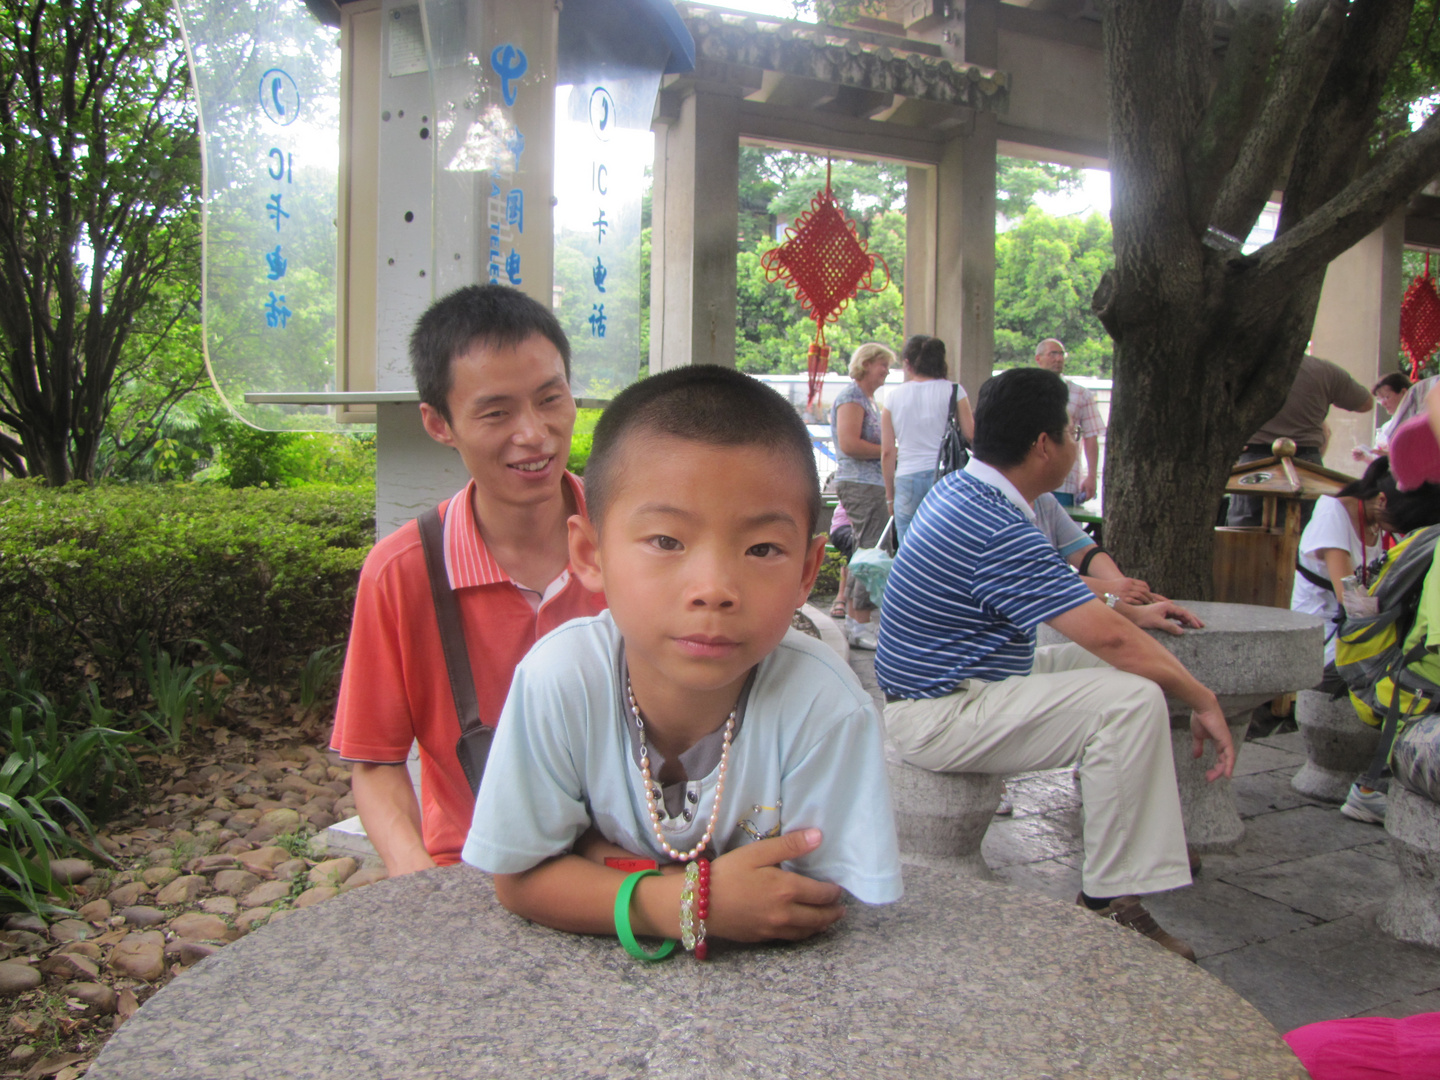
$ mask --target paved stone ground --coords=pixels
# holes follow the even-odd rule
[[[1387,836],[1381,827],[1350,821],[1332,805],[1301,796],[1288,783],[1305,759],[1298,732],[1246,742],[1232,783],[1247,834],[1233,855],[1208,855],[1192,887],[1150,897],[1146,904],[1162,926],[1193,944],[1202,966],[1256,1006],[1282,1032],[1315,1021],[1358,1015],[1404,1016],[1440,1009],[1440,952],[1398,942],[1377,929],[1374,917],[1399,880]],[[997,877],[1020,888],[1073,902],[1080,886],[1079,790],[1069,769],[1022,775],[1009,780],[1014,818],[996,818],[988,830],[982,853]],[[863,684],[881,701],[873,670],[873,653],[852,650],[850,662]]]

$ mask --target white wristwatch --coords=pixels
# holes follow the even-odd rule
[[[1106,606],[1113,609],[1120,600],[1121,599],[1117,594],[1111,593],[1106,593],[1104,596],[1104,601]]]

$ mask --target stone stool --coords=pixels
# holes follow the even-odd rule
[[[1392,782],[1388,792],[1385,830],[1390,835],[1400,874],[1400,885],[1379,914],[1377,922],[1382,930],[1403,941],[1440,948],[1440,805],[1405,788],[1397,782]]]
[[[975,773],[936,773],[904,763],[892,741],[886,740],[886,756],[901,858],[905,862],[951,870],[990,881],[993,877],[980,852],[986,830],[1000,801],[1003,786],[1001,776]]]
[[[1334,802],[1344,802],[1353,781],[1365,770],[1374,755],[1380,736],[1379,730],[1362,723],[1347,696],[1333,701],[1329,693],[1306,689],[1298,693],[1296,711],[1297,721],[1305,746],[1308,760],[1291,780],[1294,789],[1307,796]]]
[[[1319,617],[1263,606],[1179,601],[1206,625],[1178,636],[1151,630],[1150,635],[1173,654],[1198,681],[1214,692],[1227,719],[1238,760],[1253,708],[1280,695],[1316,685],[1323,674],[1323,625]],[[1197,853],[1230,852],[1246,831],[1235,804],[1230,779],[1207,782],[1204,772],[1215,764],[1213,744],[1209,742],[1201,759],[1192,758],[1191,708],[1180,700],[1168,699],[1173,754],[1187,843]],[[1040,645],[1065,643],[1067,639],[1043,624],[1037,636]]]

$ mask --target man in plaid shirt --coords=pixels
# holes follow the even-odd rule
[[[1099,445],[1099,437],[1105,429],[1094,395],[1088,390],[1069,380],[1065,380],[1069,390],[1069,408],[1071,419],[1079,430],[1079,439],[1083,445],[1084,469],[1078,457],[1063,485],[1054,492],[1056,498],[1063,506],[1071,506],[1086,502],[1095,497],[1097,489]],[[1062,343],[1056,339],[1045,339],[1037,345],[1035,361],[1038,366],[1063,376],[1067,353]]]

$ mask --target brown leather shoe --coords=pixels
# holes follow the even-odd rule
[[[1196,954],[1189,944],[1163,930],[1136,896],[1128,895],[1115,898],[1104,908],[1093,911],[1096,915],[1106,918],[1140,933],[1189,961],[1196,962]],[[1084,906],[1083,897],[1077,895],[1077,903]]]

